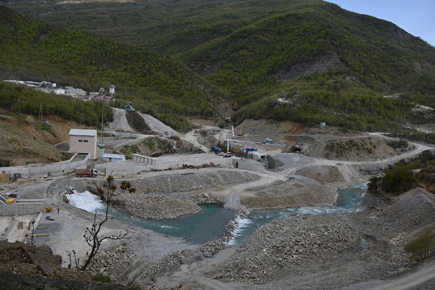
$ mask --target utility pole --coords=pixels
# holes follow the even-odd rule
[[[231,131],[228,131],[227,138],[227,149],[226,153],[229,153],[229,147],[230,139],[230,135]]]
[[[101,140],[102,142],[100,143],[104,144],[103,137],[104,126],[103,121],[103,117],[104,109],[102,106],[102,112],[101,127],[102,132],[101,135],[102,139]]]
[[[42,102],[40,102],[40,108],[39,115],[40,123],[42,123]]]

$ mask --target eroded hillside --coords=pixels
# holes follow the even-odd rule
[[[7,111],[2,110],[0,113],[0,134],[2,137],[0,140],[0,156],[1,166],[18,166],[33,163],[51,163],[61,161],[66,157],[53,145],[69,140],[69,132],[71,128],[85,128],[85,126],[76,123],[72,121],[66,121],[56,116],[50,116],[44,117],[44,122],[47,121],[50,123],[40,123],[34,118],[30,116],[20,118],[8,115]]]

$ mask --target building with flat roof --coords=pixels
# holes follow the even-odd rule
[[[69,151],[79,153],[89,153],[92,160],[97,158],[97,149],[98,145],[97,136],[97,130],[79,129],[71,129],[69,135]]]
[[[113,154],[105,153],[107,154],[103,154],[102,157],[103,160],[109,162],[124,161],[126,160],[125,155],[117,154]]]

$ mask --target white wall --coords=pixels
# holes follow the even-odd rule
[[[67,173],[74,172],[75,169],[81,167],[86,166],[90,158],[89,154],[83,161],[72,162],[75,156],[74,156],[69,160],[42,166],[34,166],[30,165],[26,166],[6,167],[0,167],[0,174],[8,174],[11,178],[14,173],[20,173],[23,178],[32,177],[55,176],[59,176]]]
[[[231,167],[232,165],[231,158],[225,158],[221,156],[217,156],[214,154],[190,154],[192,155],[177,156],[173,155],[156,158],[151,158],[153,161],[152,165],[131,160],[125,161],[121,161],[114,163],[97,164],[96,167],[100,172],[106,172],[106,175],[126,175],[139,173],[143,171],[160,170],[165,170],[171,168],[175,169],[183,166],[183,164],[199,167],[203,165],[212,163],[216,166]]]
[[[70,139],[69,144],[70,145],[69,150],[70,152],[83,153],[88,153],[91,155],[91,159],[96,159],[97,157],[97,136],[82,136],[70,135]]]

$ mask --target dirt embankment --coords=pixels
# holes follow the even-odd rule
[[[263,119],[257,120],[246,119],[239,125],[234,129],[235,133],[244,134],[248,136],[251,141],[256,142],[261,142],[267,139],[265,138],[272,139],[274,143],[285,144],[290,148],[290,147],[298,142],[298,137],[303,134],[306,128],[304,124],[290,121],[286,121],[280,122],[272,120]]]
[[[250,209],[262,209],[281,208],[307,206],[332,206],[336,202],[337,196],[337,187],[344,187],[347,182],[337,167],[333,166],[310,166],[296,171],[296,174],[290,177],[285,181],[279,181],[267,186],[263,186],[250,189],[254,196],[244,197],[241,202],[245,206]]]
[[[0,138],[0,166],[19,166],[34,163],[49,163],[62,161],[64,157],[60,151],[53,145],[59,143],[69,140],[69,132],[71,128],[84,128],[84,126],[71,121],[66,121],[56,116],[50,116],[44,117],[44,122],[47,121],[50,123],[40,123],[32,117],[28,115],[26,119],[11,117],[6,117],[0,117],[0,134],[3,138]]]
[[[146,123],[143,117],[137,112],[133,112],[129,111],[130,112],[126,112],[126,117],[129,125],[136,131],[143,134],[155,134],[155,133]]]

